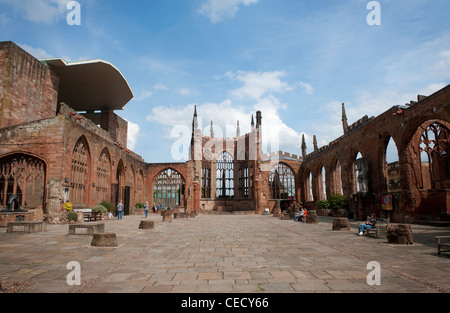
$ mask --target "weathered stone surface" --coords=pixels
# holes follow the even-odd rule
[[[388,227],[387,234],[387,238],[389,243],[396,244],[412,244],[414,243],[413,239],[413,235],[411,227],[411,225],[403,224],[390,224]]]
[[[306,223],[311,224],[318,224],[320,222],[317,214],[316,210],[309,210],[307,213],[306,219]]]
[[[100,247],[116,247],[118,246],[116,234],[114,233],[97,233],[95,234],[94,234],[91,242],[91,246]]]
[[[139,227],[139,229],[153,229],[154,227],[154,221],[141,221]]]
[[[336,231],[345,230],[350,230],[350,223],[348,219],[349,218],[345,218],[337,217],[338,218],[334,218],[332,230]]]

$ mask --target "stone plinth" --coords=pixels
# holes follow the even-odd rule
[[[139,227],[139,229],[153,229],[154,227],[154,221],[141,221]]]
[[[95,234],[94,234],[91,242],[91,246],[100,247],[116,247],[118,246],[116,234],[114,233],[97,233]]]
[[[337,217],[335,218],[334,218],[332,230],[335,231],[347,230],[346,231],[350,230],[350,223],[348,219],[348,218]]]
[[[0,212],[0,227],[7,227],[8,223],[12,222],[16,222],[20,221],[29,222],[33,221],[34,217],[34,214],[29,212],[8,212],[4,211],[6,212]]]
[[[411,225],[405,224],[390,224],[388,227],[387,231],[387,235],[388,243],[395,244],[404,244],[408,245],[414,243],[413,239],[413,235],[411,227]]]
[[[319,223],[319,219],[316,210],[309,210],[308,212],[307,210],[307,215],[305,221],[306,223],[311,224],[317,224]]]

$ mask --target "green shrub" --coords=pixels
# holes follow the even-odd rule
[[[338,194],[329,196],[328,200],[327,200],[329,204],[329,208],[333,210],[347,209],[347,205],[348,205],[347,201],[347,197],[342,195],[336,195]]]
[[[68,211],[67,218],[68,223],[69,223],[73,220],[75,222],[77,222],[78,218],[78,216],[76,212],[72,211],[70,211],[69,213]]]
[[[135,207],[138,208],[144,208],[144,204],[142,203],[136,203]]]
[[[112,203],[105,200],[101,202],[100,205],[101,205],[107,209],[109,212],[113,206],[113,204]]]
[[[317,202],[317,206],[322,209],[328,209],[330,205],[330,203],[326,200],[322,200]]]
[[[102,205],[98,204],[100,205],[97,205],[92,208],[92,212],[102,213],[106,213],[108,212],[107,208]]]

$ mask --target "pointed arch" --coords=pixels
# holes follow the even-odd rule
[[[220,154],[217,162],[216,175],[216,196],[218,199],[222,198],[226,198],[230,199],[234,198],[234,162],[232,154],[226,151],[225,151]]]
[[[111,186],[111,180],[112,166],[111,157],[108,149],[105,147],[100,154],[97,165],[96,191],[96,195],[97,203],[104,201],[110,201],[111,194],[110,190]]]
[[[41,159],[31,155],[23,153],[19,153],[15,154],[7,155],[0,158],[0,207],[6,207],[7,202],[12,195],[18,195],[21,207],[30,208],[41,208],[45,210],[45,202],[46,176],[47,166],[45,161]]]
[[[153,189],[153,202],[158,204],[161,203],[162,207],[168,207],[173,208],[180,207],[184,206],[185,186],[185,180],[183,176],[177,171],[171,168],[162,171],[157,174],[154,180]]]
[[[296,184],[294,172],[290,166],[284,163],[279,163],[273,167],[269,175],[269,179],[270,197],[273,200],[295,200],[295,188]]]
[[[89,188],[90,167],[91,161],[91,156],[89,146],[86,138],[83,134],[77,141],[72,152],[72,163],[71,167],[70,188],[71,186],[70,194],[70,198],[72,203],[81,204],[88,203],[89,195],[88,196]]]

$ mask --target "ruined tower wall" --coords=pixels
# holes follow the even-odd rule
[[[36,120],[45,119],[56,115],[58,91],[58,84],[59,80],[56,74],[38,60],[13,43],[11,42],[0,42],[0,128],[21,124]]]

